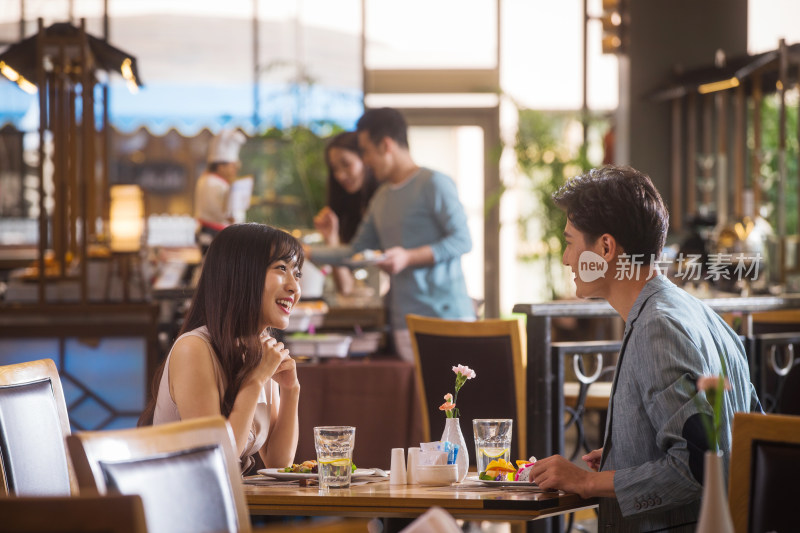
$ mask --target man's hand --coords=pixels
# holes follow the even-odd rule
[[[410,255],[409,251],[401,247],[392,247],[384,251],[384,258],[376,264],[380,268],[388,273],[393,275],[401,272],[410,265]]]
[[[587,454],[582,456],[582,460],[594,471],[599,471],[602,454],[603,450],[601,447],[600,449],[596,449]]]
[[[548,489],[555,489],[579,494],[582,498],[590,497],[589,490],[590,476],[596,475],[577,466],[558,454],[537,461],[532,468],[532,477],[541,488]]]
[[[326,243],[333,246],[339,245],[339,221],[337,215],[328,206],[324,206],[314,218],[313,220],[315,228],[321,233]]]

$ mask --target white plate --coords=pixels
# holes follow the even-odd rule
[[[356,254],[352,257],[344,259],[343,264],[352,268],[357,268],[377,264],[385,259],[385,254],[372,251],[368,255],[366,250],[364,254]],[[367,254],[367,258],[363,256]]]
[[[363,259],[359,260],[347,259],[343,261],[343,265],[353,268],[360,268],[368,266],[374,265],[384,260],[384,255],[379,257],[370,259]]]
[[[521,481],[507,481],[485,480],[480,479],[478,476],[471,476],[466,478],[467,480],[477,482],[487,486],[508,487],[512,486],[519,487],[528,487],[532,488],[539,489],[539,487],[535,482]]]
[[[283,472],[276,468],[266,468],[257,471],[259,474],[279,480],[293,480],[316,479],[318,478],[318,473],[305,473]],[[364,469],[358,468],[353,472],[352,477],[357,477],[373,475],[375,470],[371,469]]]

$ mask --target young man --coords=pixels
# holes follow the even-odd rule
[[[391,285],[389,309],[397,352],[403,358],[412,361],[413,357],[405,316],[410,313],[433,317],[456,319],[475,319],[473,304],[467,293],[460,261],[462,255],[470,251],[472,244],[463,207],[459,201],[455,184],[451,178],[439,172],[417,166],[409,152],[406,121],[399,111],[389,108],[367,110],[357,123],[357,135],[363,161],[370,168],[381,185],[374,196],[350,246],[333,252],[315,248],[311,251],[315,262],[334,262],[366,249],[382,250],[384,254],[378,266],[391,275]],[[320,221],[321,232],[334,227],[336,221]]]
[[[731,389],[724,392],[720,446],[727,468],[731,442],[731,427],[734,411],[761,410],[751,383],[745,351],[740,339],[713,310],[669,281],[656,267],[667,233],[668,213],[659,194],[647,176],[629,167],[604,167],[572,179],[552,196],[556,204],[567,212],[563,263],[572,269],[579,298],[604,298],[620,315],[626,324],[611,395],[603,448],[582,457],[593,471],[587,471],[556,455],[540,460],[533,468],[532,475],[538,485],[601,498],[598,531],[633,532],[647,531],[694,532],[701,502],[704,452],[710,448],[702,419],[713,412],[704,395],[698,396],[696,382],[700,376],[721,374],[724,366]]]

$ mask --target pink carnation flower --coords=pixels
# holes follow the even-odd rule
[[[463,375],[467,379],[473,379],[476,375],[475,371],[464,365],[458,365],[451,367],[454,373]]]

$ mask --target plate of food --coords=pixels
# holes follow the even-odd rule
[[[385,256],[381,251],[367,249],[361,252],[355,254],[344,262],[347,266],[355,268],[373,265],[383,260]]]
[[[478,476],[471,476],[466,478],[467,480],[476,482],[486,486],[505,487],[528,487],[534,489],[539,489],[539,486],[535,482],[527,481],[528,480],[520,481],[504,480],[500,481],[494,480],[486,480],[482,479]]]
[[[539,488],[537,484],[531,479],[532,468],[536,461],[535,456],[527,460],[516,460],[516,467],[511,463],[503,459],[492,460],[487,466],[486,471],[480,472],[478,476],[472,476],[467,479],[489,486],[521,486],[533,488]]]
[[[313,460],[309,460],[299,464],[294,464],[290,467],[282,468],[264,468],[257,471],[259,474],[279,480],[284,480],[288,481],[314,479],[318,479],[317,461]],[[375,474],[373,469],[361,469],[353,465],[353,477],[367,476]]]

